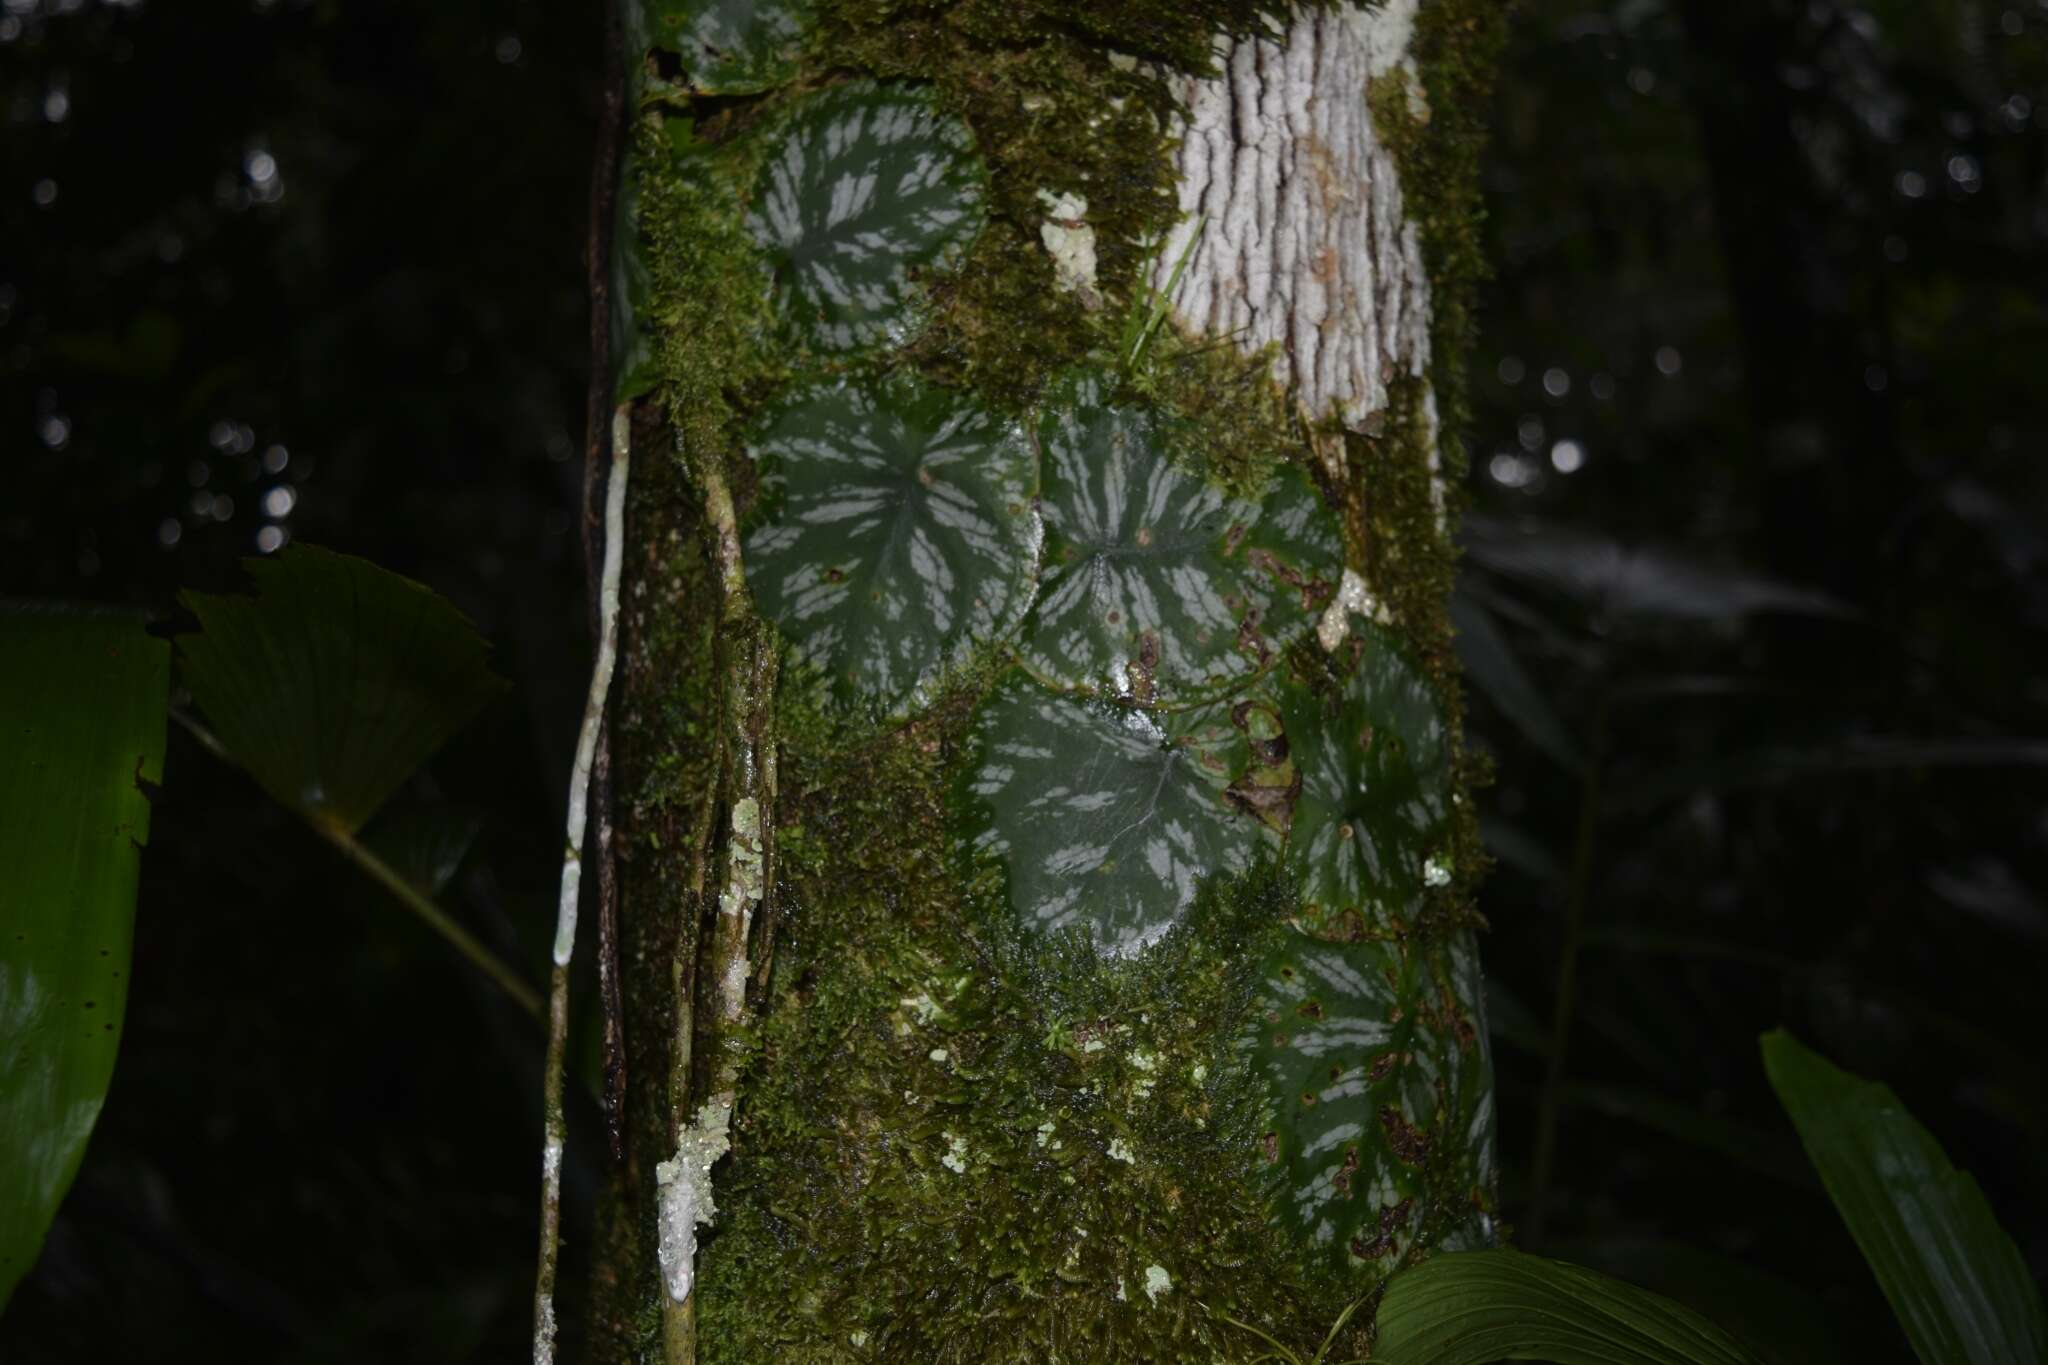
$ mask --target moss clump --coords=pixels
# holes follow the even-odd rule
[[[703,1278],[705,1360],[1129,1361],[1228,1358],[1231,1334],[1203,1304],[1298,1339],[1336,1289],[1293,1271],[1293,1257],[1267,1220],[1256,1167],[1258,1095],[1230,1047],[1249,1000],[1252,967],[1292,904],[1272,866],[1205,892],[1181,928],[1137,960],[1104,959],[1076,939],[1035,940],[1015,930],[997,878],[962,872],[944,792],[964,733],[951,715],[940,725],[810,769],[798,836],[783,843],[783,891],[796,909],[760,1025],[735,1147],[744,1152],[721,1195],[734,1218],[708,1238]]]

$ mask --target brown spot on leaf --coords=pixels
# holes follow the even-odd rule
[[[1411,1166],[1421,1166],[1429,1153],[1429,1136],[1413,1125],[1397,1106],[1388,1105],[1380,1110],[1379,1121],[1387,1136],[1389,1148],[1399,1160]]]

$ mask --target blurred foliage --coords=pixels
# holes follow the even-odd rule
[[[1819,1300],[1849,1356],[1911,1358],[1873,1280],[1798,1157],[1748,1040],[1782,1022],[1895,1089],[1985,1190],[2037,1273],[2048,1256],[2048,1102],[2041,1059],[2047,863],[2043,500],[2048,413],[2035,394],[2048,336],[2048,7],[2035,4],[1527,0],[1501,81],[1486,194],[1494,267],[1473,368],[1473,514],[1458,611],[1479,740],[1496,755],[1498,784],[1482,801],[1499,866],[1485,895],[1500,1063],[1505,1204],[1528,1246],[1613,1270],[1714,1314],[1721,1295],[1696,1267],[1730,1258]],[[1547,1076],[1572,904],[1582,912],[1563,1066]],[[1557,1103],[1555,1156],[1540,1216],[1531,1184],[1546,1087]]]
[[[1755,1058],[1755,1034],[1782,1022],[1896,1091],[1983,1189],[2032,1268],[2048,1262],[2043,956],[2048,952],[2043,497],[2047,412],[2032,390],[2048,359],[2048,7],[2030,0],[1523,0],[1498,94],[1487,191],[1493,282],[1473,363],[1472,551],[1458,609],[1474,671],[1473,729],[1500,773],[1483,800],[1499,870],[1487,887],[1506,1210],[1529,1246],[1625,1275],[1727,1323],[1776,1362],[1816,1358],[1815,1303],[1845,1356],[1904,1361],[1907,1343],[1798,1149]],[[238,557],[302,534],[434,585],[481,627],[519,690],[439,755],[417,793],[483,812],[482,830],[440,894],[515,964],[544,960],[557,812],[586,658],[575,528],[586,328],[581,264],[598,32],[586,8],[529,1],[21,0],[0,16],[0,453],[0,592],[171,606],[176,588],[228,589]],[[500,1360],[526,1342],[538,1063],[523,1021],[409,920],[344,913],[361,889],[289,815],[174,733],[143,879],[125,1056],[77,1184],[0,1327],[5,1359]],[[1545,1085],[1566,909],[1580,907],[1566,1062]],[[1767,1303],[1744,1273],[1778,1278],[1783,1348],[1714,1305]],[[1532,1151],[1547,1087],[1559,1135],[1540,1230],[1532,1206]],[[569,1209],[587,1209],[594,1171],[570,1158]]]

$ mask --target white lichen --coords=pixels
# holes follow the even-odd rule
[[[1153,1264],[1146,1267],[1144,1288],[1147,1298],[1155,1302],[1160,1296],[1171,1292],[1173,1284],[1170,1274],[1163,1266]]]
[[[1427,887],[1438,888],[1448,885],[1452,879],[1451,871],[1445,864],[1433,857],[1425,862],[1423,879]]]
[[[1371,592],[1364,578],[1353,569],[1345,568],[1337,592],[1319,620],[1317,627],[1317,640],[1326,651],[1336,651],[1349,636],[1351,615],[1358,615],[1383,626],[1392,625],[1392,615],[1386,605]]]
[[[658,1260],[667,1294],[679,1305],[688,1298],[693,1284],[697,1226],[710,1224],[716,1211],[710,1170],[730,1147],[731,1104],[714,1101],[701,1107],[694,1122],[681,1133],[673,1159],[656,1165]]]
[[[1135,1156],[1131,1148],[1119,1137],[1111,1140],[1107,1148],[1107,1154],[1111,1159],[1129,1164],[1135,1164]]]
[[[948,1131],[941,1134],[948,1142],[948,1152],[941,1157],[941,1164],[957,1173],[962,1174],[966,1172],[970,1148],[966,1139]]]
[[[1036,1130],[1036,1145],[1042,1148],[1047,1146],[1051,1140],[1055,1131],[1055,1123],[1051,1120],[1047,1120],[1039,1125]]]
[[[937,1063],[946,1063],[949,1058],[949,1051],[944,1048],[934,1048],[927,1054],[930,1061]]]
[[[1063,291],[1077,294],[1084,306],[1092,310],[1102,302],[1096,287],[1097,260],[1095,230],[1085,221],[1089,206],[1085,197],[1069,193],[1054,194],[1041,188],[1037,198],[1046,207],[1047,215],[1040,228],[1041,240],[1052,259],[1055,286]]]

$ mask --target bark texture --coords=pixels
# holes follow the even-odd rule
[[[1418,0],[1396,0],[1372,12],[1343,7],[1301,15],[1280,41],[1251,37],[1219,46],[1220,76],[1186,78],[1176,92],[1188,111],[1176,160],[1182,221],[1169,236],[1155,279],[1165,289],[1173,266],[1194,245],[1171,296],[1175,317],[1193,333],[1233,337],[1248,352],[1277,347],[1276,370],[1313,420],[1336,419],[1354,432],[1393,402],[1395,377],[1424,378],[1430,357],[1430,296],[1418,225],[1407,215],[1394,154],[1377,128],[1365,95],[1373,82],[1398,69],[1415,71],[1411,51]]]

